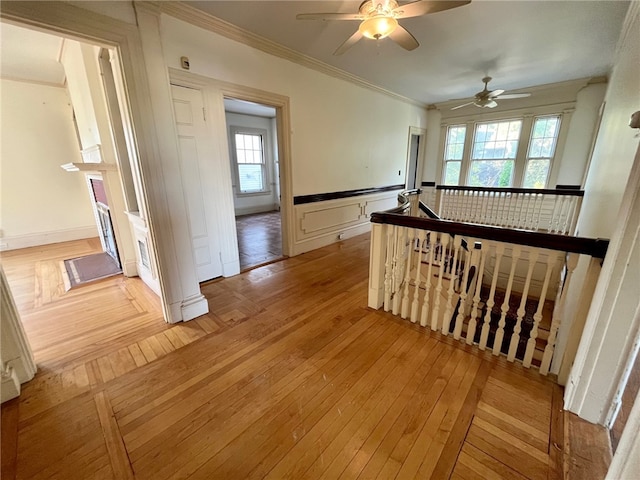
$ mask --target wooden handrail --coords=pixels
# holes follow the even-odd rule
[[[436,185],[436,190],[472,191],[487,192],[508,193],[531,194],[546,194],[564,196],[575,196],[584,197],[584,190],[568,189],[542,189],[522,188],[500,187],[480,187],[464,186],[442,185]]]
[[[375,212],[371,214],[371,223],[390,224],[407,227],[442,232],[457,235],[523,245],[566,252],[585,254],[598,258],[604,258],[609,244],[609,239],[596,239],[522,230],[440,220],[428,218],[400,215],[390,210],[386,212]]]

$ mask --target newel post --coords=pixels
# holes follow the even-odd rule
[[[382,307],[384,301],[386,250],[387,252],[387,237],[384,224],[373,223],[371,231],[370,254],[369,277],[368,306],[375,309]]]

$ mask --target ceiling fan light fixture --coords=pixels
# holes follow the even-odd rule
[[[360,25],[358,30],[365,37],[378,40],[386,37],[389,35],[397,28],[398,24],[397,20],[391,16],[374,16],[363,21]]]

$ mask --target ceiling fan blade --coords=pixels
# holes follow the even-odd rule
[[[343,54],[363,37],[362,33],[358,30],[341,45],[333,54],[334,56],[338,56]]]
[[[353,20],[360,21],[364,19],[364,16],[359,13],[310,13],[306,14],[300,14],[296,15],[296,20],[321,20],[325,21],[342,20]]]
[[[471,3],[471,0],[442,1],[443,0],[420,0],[418,1],[399,6],[393,10],[393,12],[397,18],[407,18],[425,15],[459,7]]]
[[[523,93],[519,94],[512,94],[500,95],[499,99],[501,100],[506,99],[512,99],[523,98],[531,96],[531,93]]]
[[[402,26],[398,25],[392,32],[389,36],[391,39],[403,48],[410,51],[413,50],[419,46],[419,44],[415,37]]]
[[[453,107],[451,110],[456,110],[463,107],[474,104],[474,102],[471,102],[467,103]]]
[[[483,106],[483,107],[488,108],[494,108],[499,104],[493,100],[490,101],[490,102]]]
[[[488,97],[491,98],[495,98],[505,92],[505,90],[501,89],[490,91]]]

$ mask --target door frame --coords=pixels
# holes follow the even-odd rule
[[[141,172],[141,200],[146,208],[151,250],[157,269],[164,320],[170,323],[182,320],[181,301],[182,296],[180,281],[165,272],[181,272],[180,263],[172,251],[174,242],[171,229],[156,228],[156,219],[170,218],[166,196],[160,186],[163,176],[161,167],[156,160],[158,153],[154,117],[140,34],[137,26],[62,2],[6,2],[0,11],[0,17],[3,21],[91,44],[117,50],[123,77],[127,86],[127,100],[130,106],[129,112],[131,125],[135,127],[135,139],[138,156],[134,159]]]
[[[415,136],[419,137],[418,144],[418,151],[416,163],[416,188],[420,188],[421,186],[424,167],[425,149],[426,137],[427,129],[410,126],[409,129],[407,144],[407,157],[405,167],[405,179],[404,183],[406,188],[408,184],[409,178],[408,179],[411,159],[411,145],[412,137]]]
[[[293,204],[292,181],[290,101],[289,97],[250,87],[239,85],[169,67],[169,76],[171,84],[197,89],[202,91],[208,115],[212,120],[209,124],[213,135],[219,138],[222,174],[227,180],[224,187],[225,193],[230,203],[227,207],[233,212],[233,196],[231,178],[231,162],[229,155],[228,135],[226,129],[226,121],[224,107],[224,98],[228,97],[269,106],[276,109],[277,150],[279,159],[281,206],[282,247],[284,256],[291,256],[291,249],[294,242],[293,221]],[[237,257],[237,234],[233,226],[235,251]],[[222,247],[225,256],[224,248],[229,251],[228,241],[224,241]]]

